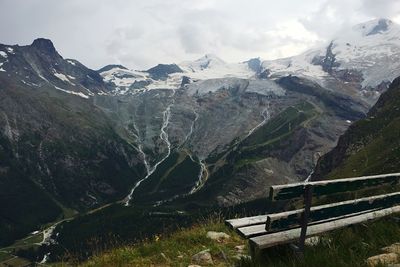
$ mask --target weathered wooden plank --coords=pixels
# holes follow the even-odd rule
[[[241,227],[236,229],[237,233],[244,238],[249,238],[262,235],[275,233],[281,231],[285,231],[294,228],[283,228],[278,231],[274,231],[266,230],[267,226],[266,223],[262,223],[264,224],[260,224],[249,226]],[[309,225],[324,223],[330,221],[332,221],[352,217],[350,216],[355,216],[377,210],[379,209],[371,209],[373,210],[368,210],[360,212],[342,216],[337,217],[333,217],[328,219],[316,222],[310,223]],[[298,224],[297,227],[300,227],[300,224]]]
[[[304,253],[305,244],[307,228],[308,228],[309,219],[311,208],[312,202],[312,198],[313,192],[312,194],[313,189],[311,185],[306,185],[305,187],[304,200],[304,211],[300,220],[301,228],[300,238],[298,247],[300,252]]]
[[[265,224],[267,220],[267,215],[259,215],[257,216],[247,217],[234,219],[226,220],[225,223],[230,227],[233,229],[236,229],[241,227],[259,224]]]
[[[266,234],[269,232],[266,229],[266,223],[264,222],[265,223],[255,225],[247,226],[239,228],[237,228],[237,233],[244,238],[249,238],[255,236]]]
[[[345,201],[312,207],[310,211],[309,222],[310,225],[323,222],[346,217],[358,215],[361,213],[369,212],[374,210],[388,208],[393,206],[400,205],[400,192],[394,193]],[[247,238],[268,233],[269,232],[276,232],[298,227],[300,226],[300,220],[304,209],[300,209],[291,211],[266,215],[261,217],[257,224],[249,225],[242,225],[237,228],[237,232],[243,237]],[[266,221],[261,220],[266,216]]]
[[[345,216],[369,210],[389,208],[393,206],[400,205],[400,191],[395,193],[387,194],[345,201],[329,204],[312,207],[310,213],[308,221],[310,225],[314,222],[323,221],[338,217]],[[303,209],[298,209],[296,210],[274,214],[267,215],[266,230],[269,232],[273,232],[299,227]]]
[[[313,236],[337,229],[367,221],[377,219],[391,214],[400,212],[400,206],[396,206],[390,208],[374,211],[372,212],[346,218],[327,222],[319,224],[311,225],[308,227],[306,236],[308,237]],[[282,244],[288,243],[297,240],[300,236],[301,228],[294,228],[286,231],[268,234],[254,237],[250,238],[250,242],[254,245],[260,249],[263,249],[277,245]]]
[[[369,211],[377,209],[381,209],[391,207],[400,204],[400,192],[394,193],[345,201],[312,207],[309,219],[309,224],[324,221],[331,220],[335,218],[340,218],[346,216],[351,216],[364,211]],[[299,227],[303,209],[296,210],[279,213],[227,220],[226,222],[231,228],[236,229],[241,236],[248,238],[248,237],[263,234],[270,232],[275,232],[293,228]]]
[[[279,185],[271,186],[270,189],[269,199],[272,201],[283,200],[289,200],[304,197],[304,190],[306,185],[312,185],[313,189],[313,196],[315,197],[333,194],[337,193],[355,191],[368,189],[391,185],[393,186],[400,184],[400,173],[392,173],[394,174],[389,174],[369,176],[332,180],[290,184],[284,185]]]

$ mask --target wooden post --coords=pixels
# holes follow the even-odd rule
[[[306,235],[307,231],[308,221],[309,218],[312,201],[312,185],[308,183],[305,187],[304,194],[304,210],[302,218],[301,226],[301,230],[299,244],[299,251],[302,255],[304,254],[305,244]]]

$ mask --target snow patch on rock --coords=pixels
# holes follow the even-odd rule
[[[77,64],[72,60],[67,60],[68,63],[74,66]]]
[[[4,58],[7,58],[8,56],[6,52],[2,51],[0,51],[0,56]]]
[[[54,76],[55,76],[59,79],[72,85],[75,86],[75,84],[70,81],[68,77],[72,77],[70,76],[66,77],[68,76],[65,75],[61,73],[59,73],[54,70],[53,71]],[[74,76],[73,79],[75,79]]]
[[[80,92],[76,92],[68,90],[63,89],[56,86],[54,86],[56,89],[64,92],[70,94],[76,95],[86,99],[90,98],[89,97],[89,96],[84,94]]]

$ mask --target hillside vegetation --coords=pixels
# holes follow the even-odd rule
[[[400,172],[400,80],[398,77],[391,85],[387,92],[382,95],[376,104],[369,112],[367,118],[358,121],[351,125],[345,134],[339,138],[338,144],[332,151],[328,153],[320,160],[313,177],[315,179],[319,179],[323,178],[328,179],[388,173],[395,172]]]
[[[91,257],[87,262],[75,263],[85,267],[122,266],[186,266],[197,263],[191,258],[197,253],[209,249],[215,265],[207,264],[201,266],[227,266],[250,267],[266,266],[285,267],[289,266],[308,267],[336,267],[340,266],[349,267],[366,266],[366,258],[380,253],[381,248],[400,241],[400,226],[394,219],[385,219],[368,224],[362,224],[328,233],[320,237],[313,246],[307,246],[304,259],[300,259],[288,245],[281,246],[265,250],[251,258],[247,242],[224,225],[220,217],[217,217],[185,229],[181,229],[169,235],[163,236],[157,235],[141,243],[109,249],[105,252],[97,251],[97,255]],[[221,231],[231,235],[230,239],[218,242],[210,239],[206,236],[208,231]],[[241,258],[236,246],[246,245],[243,256]],[[59,264],[63,267],[67,264]]]
[[[233,245],[245,243],[236,234],[223,225],[222,218],[194,226],[190,228],[175,232],[168,236],[154,239],[139,244],[111,250],[105,253],[94,256],[82,266],[108,266],[112,265],[147,266],[186,266],[192,262],[192,255],[203,249],[210,248],[212,256],[216,259],[216,266],[303,266],[311,267],[366,266],[366,258],[382,253],[381,249],[396,242],[400,242],[400,227],[398,217],[389,217],[371,223],[361,224],[331,232],[320,236],[313,245],[308,245],[303,259],[299,259],[287,245],[265,250],[251,258],[247,257],[234,261]],[[400,77],[393,82],[388,91],[384,93],[365,119],[355,122],[340,139],[337,146],[320,160],[313,178],[321,178],[330,179],[353,176],[394,172],[399,172],[400,148]],[[206,238],[206,234],[209,230],[226,232],[232,236],[231,243],[216,243]],[[227,256],[223,261],[219,255],[222,250]],[[247,147],[251,146],[251,138],[247,142]],[[183,257],[179,257],[182,250],[185,251]]]

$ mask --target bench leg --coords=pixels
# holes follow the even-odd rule
[[[250,255],[254,260],[259,254],[260,252],[260,250],[254,243],[250,242],[249,241]]]
[[[266,256],[263,253],[266,251],[261,249],[257,246],[257,245],[251,242],[249,242],[250,254],[251,259],[255,267],[256,266],[265,266],[265,260],[267,259],[263,258]]]
[[[301,250],[299,246],[293,243],[292,243],[289,245],[292,250],[293,250],[295,257],[299,260],[305,259],[304,258],[304,251]]]

